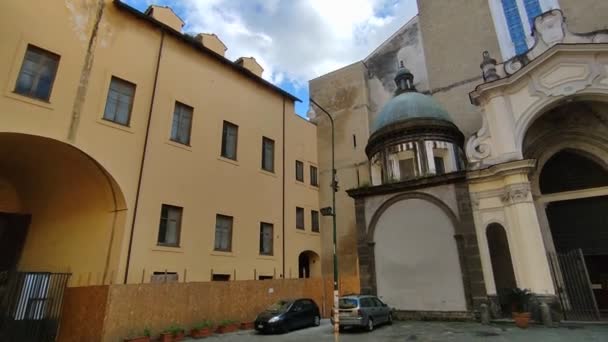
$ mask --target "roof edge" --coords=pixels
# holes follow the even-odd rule
[[[138,19],[143,20],[182,41],[202,53],[203,53],[219,62],[231,67],[234,71],[238,72],[250,79],[285,97],[290,99],[295,102],[302,102],[302,100],[277,86],[256,75],[247,69],[218,54],[205,46],[193,38],[187,35],[177,31],[165,24],[151,17],[146,15],[135,8],[130,6],[119,0],[113,0],[114,5],[119,9],[128,13],[134,16]]]

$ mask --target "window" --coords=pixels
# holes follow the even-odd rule
[[[175,272],[154,272],[151,276],[150,282],[153,283],[161,283],[174,282],[178,282],[179,277],[177,273]]]
[[[192,122],[193,108],[177,101],[175,104],[172,127],[171,134],[171,140],[185,145],[190,145],[190,139]]]
[[[444,160],[442,157],[434,157],[435,168],[436,170],[436,174],[443,174],[445,173],[445,169]]]
[[[230,275],[228,274],[213,274],[212,277],[212,281],[230,281]]]
[[[559,8],[558,0],[488,0],[503,60],[507,60],[515,56],[526,52],[533,45],[534,41],[532,34],[534,19],[539,15],[550,10]]]
[[[319,212],[314,210],[312,210],[311,213],[311,228],[313,232],[319,232]]]
[[[129,82],[125,81],[113,76],[110,83],[103,119],[127,126],[129,125],[131,112],[132,109],[136,85]]]
[[[231,250],[232,233],[233,221],[233,217],[221,215],[217,214],[216,217],[215,242],[214,250],[221,251],[230,252]]]
[[[415,163],[414,158],[407,158],[409,159],[405,159],[399,160],[399,166],[400,178],[401,180],[405,180],[410,179],[415,177]]]
[[[269,172],[274,172],[274,140],[264,137],[263,136],[262,157],[262,169]]]
[[[29,44],[16,82],[15,93],[42,100],[48,101],[50,97],[51,91],[56,74],[60,57],[55,54]]]
[[[179,247],[182,216],[183,208],[169,205],[163,204],[161,210],[161,214],[157,244],[164,246]]]
[[[361,298],[360,301],[360,306],[363,307],[367,308],[368,307],[373,307],[374,305],[374,304],[370,298]]]
[[[258,278],[258,280],[271,280],[275,278],[272,276],[268,276],[260,275]]]
[[[263,221],[260,225],[260,238],[259,253],[262,255],[273,255],[273,225],[268,223],[263,223]]]
[[[316,186],[318,186],[318,171],[317,167],[313,166],[310,166],[310,181],[311,185]]]
[[[305,229],[304,218],[304,209],[300,207],[296,207],[296,228],[304,230]]]
[[[378,299],[378,298],[373,297],[371,298],[373,302],[376,307],[383,307],[384,305],[385,304]]]
[[[221,156],[229,159],[236,160],[237,158],[237,150],[238,130],[238,126],[229,122],[225,121],[223,122],[222,141],[221,152]]]
[[[304,165],[303,162],[299,161],[296,160],[296,180],[302,182],[304,181],[304,177],[303,172]]]
[[[357,147],[357,143],[356,136],[357,135],[353,134],[353,148],[356,148]]]

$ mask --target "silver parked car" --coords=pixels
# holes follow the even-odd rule
[[[365,295],[350,295],[339,298],[339,323],[341,329],[348,327],[362,327],[369,331],[373,331],[374,327],[383,324],[392,324],[392,315],[391,310],[388,306],[375,296]]]

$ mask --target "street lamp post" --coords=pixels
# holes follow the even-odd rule
[[[331,149],[332,153],[331,162],[332,175],[331,179],[332,197],[332,204],[331,213],[328,213],[329,210],[324,210],[326,214],[321,214],[332,216],[333,222],[333,280],[334,288],[333,295],[334,303],[333,307],[334,327],[334,332],[335,334],[339,333],[339,277],[338,268],[337,245],[336,207],[336,193],[338,190],[338,185],[336,177],[335,160],[335,138],[334,121],[331,115],[322,107],[311,98],[310,97],[310,102],[319,108],[324,113],[328,116],[331,126]]]

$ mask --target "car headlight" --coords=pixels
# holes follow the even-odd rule
[[[278,322],[281,318],[280,316],[277,316],[270,318],[268,322],[270,323],[274,323]]]

